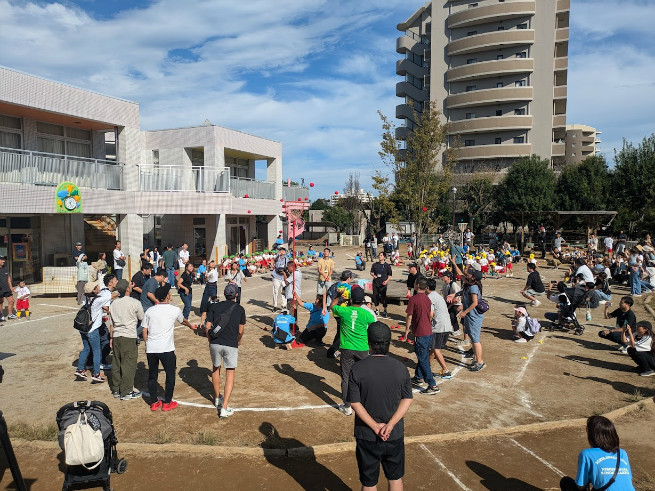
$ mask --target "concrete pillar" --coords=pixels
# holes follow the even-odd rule
[[[218,262],[227,252],[227,214],[218,214],[213,217],[215,217],[215,233],[213,241],[208,234],[208,243],[211,247],[211,251],[209,252],[208,257]],[[212,227],[207,227],[207,233],[209,233]]]
[[[25,150],[38,151],[37,133],[37,129],[36,120],[29,118],[23,118],[23,147]]]
[[[275,201],[279,202],[283,198],[283,193],[282,189],[283,185],[282,180],[282,158],[280,156],[276,158],[267,160],[267,181],[275,183]],[[269,233],[268,241],[272,244],[277,236],[278,232],[282,227],[282,223],[278,215],[272,216],[273,224],[269,223],[269,231],[273,228],[275,233],[272,235]]]
[[[122,190],[135,191],[139,189],[139,176],[138,167],[141,157],[141,136],[139,128],[119,127],[117,133],[116,151],[117,155],[117,161],[124,165],[123,170],[123,179]]]
[[[267,231],[267,240],[263,240],[264,244],[264,248],[270,250],[278,236],[280,230],[282,230],[282,224],[277,215],[268,216]]]
[[[135,274],[140,268],[140,255],[143,250],[143,218],[137,214],[117,215],[117,226],[118,238],[121,242],[121,249],[123,253],[128,259],[128,263],[125,267],[123,273],[123,277],[129,280],[128,273]]]

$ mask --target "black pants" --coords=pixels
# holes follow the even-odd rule
[[[458,312],[458,305],[450,305],[448,308],[448,312],[450,317],[450,321],[454,331],[458,331],[459,329]]]
[[[368,351],[359,351],[347,349],[341,349],[340,365],[341,367],[341,381],[342,399],[345,405],[350,406],[350,404],[346,402],[350,372],[356,362],[369,356]]]
[[[622,342],[622,336],[620,332],[610,332],[606,334],[602,331],[598,332],[598,336],[604,339],[606,339],[611,340],[611,341],[624,346],[628,346],[626,344]]]
[[[160,360],[164,369],[166,377],[165,384],[165,393],[163,403],[170,403],[173,398],[173,394],[175,385],[176,359],[176,355],[174,351],[162,353],[148,353],[147,356],[149,371],[148,386],[148,390],[150,394],[151,404],[157,402],[158,383],[157,383],[159,364]]]
[[[581,488],[577,486],[574,479],[570,477],[566,476],[561,479],[560,484],[560,490],[563,491],[580,491]]]
[[[382,303],[384,311],[388,310],[387,309],[387,285],[382,285],[378,286],[374,281],[372,287],[373,298],[373,302],[377,308],[380,303]]]
[[[334,356],[335,351],[338,350],[340,343],[340,326],[341,320],[339,317],[335,317],[337,327],[335,336],[327,353],[327,357],[329,358],[333,358]]]
[[[655,357],[650,352],[638,351],[634,348],[630,347],[626,350],[628,354],[637,365],[641,372],[655,371]]]
[[[299,337],[300,342],[304,344],[308,343],[309,341],[316,340],[317,344],[321,344],[325,335],[326,331],[325,327],[318,327],[311,330],[307,329],[303,330]]]

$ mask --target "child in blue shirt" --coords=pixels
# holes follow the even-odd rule
[[[291,314],[290,316],[287,309],[283,309],[280,314],[275,317],[273,325],[272,334],[274,342],[278,344],[287,344],[293,342],[295,339],[292,333],[292,325],[295,324],[296,320]]]
[[[322,340],[326,333],[330,315],[328,311],[323,315],[323,295],[316,295],[315,303],[303,302],[296,293],[296,302],[301,305],[311,313],[305,329],[299,336],[299,342],[305,344],[309,341],[316,340],[317,344],[322,344]]]

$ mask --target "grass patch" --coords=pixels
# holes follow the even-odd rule
[[[59,433],[58,427],[54,424],[44,425],[20,423],[13,424],[8,427],[8,432],[10,437],[32,441],[56,441]]]
[[[154,439],[154,443],[161,444],[165,444],[170,443],[174,440],[170,430],[169,426],[163,426],[159,428],[155,434]]]
[[[629,395],[627,399],[630,402],[638,402],[640,401],[645,397],[639,389],[635,389],[632,394]]]
[[[203,445],[207,445],[212,446],[218,444],[218,437],[214,433],[206,429],[200,431],[193,434],[192,441],[194,444]]]

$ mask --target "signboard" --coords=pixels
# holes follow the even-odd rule
[[[82,213],[82,201],[80,192],[78,187],[71,182],[62,182],[57,187],[55,192],[56,196],[55,197],[56,213]]]
[[[29,260],[29,251],[27,243],[12,243],[13,261],[25,261]]]

